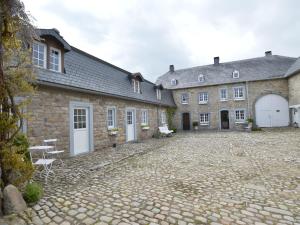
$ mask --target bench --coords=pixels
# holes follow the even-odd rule
[[[171,136],[173,132],[173,130],[169,130],[167,126],[162,126],[164,127],[159,127],[159,132],[164,136]]]

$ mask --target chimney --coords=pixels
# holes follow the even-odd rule
[[[272,51],[266,51],[265,54],[265,56],[272,56]]]
[[[174,71],[174,65],[170,65],[169,67],[169,71],[173,73]]]
[[[219,65],[219,62],[220,58],[218,57],[214,57],[214,65]]]

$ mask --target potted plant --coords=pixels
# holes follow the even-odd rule
[[[117,128],[111,128],[113,129],[109,129],[109,135],[114,136],[118,134],[119,129]]]
[[[192,123],[194,130],[198,130],[198,123],[199,122],[195,121]]]
[[[146,124],[141,124],[142,131],[143,130],[149,130],[151,128]]]

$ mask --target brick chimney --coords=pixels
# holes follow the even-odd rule
[[[214,58],[214,65],[219,65],[219,60],[220,60],[219,56],[215,57]]]
[[[272,51],[266,51],[265,54],[265,56],[272,56]]]
[[[169,71],[173,73],[175,69],[174,66],[175,65],[170,65],[169,67]]]

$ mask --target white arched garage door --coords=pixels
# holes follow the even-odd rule
[[[258,127],[279,127],[288,126],[289,124],[289,112],[288,101],[284,98],[278,95],[274,94],[270,94],[260,98],[256,103],[255,106],[256,119],[256,123]]]

